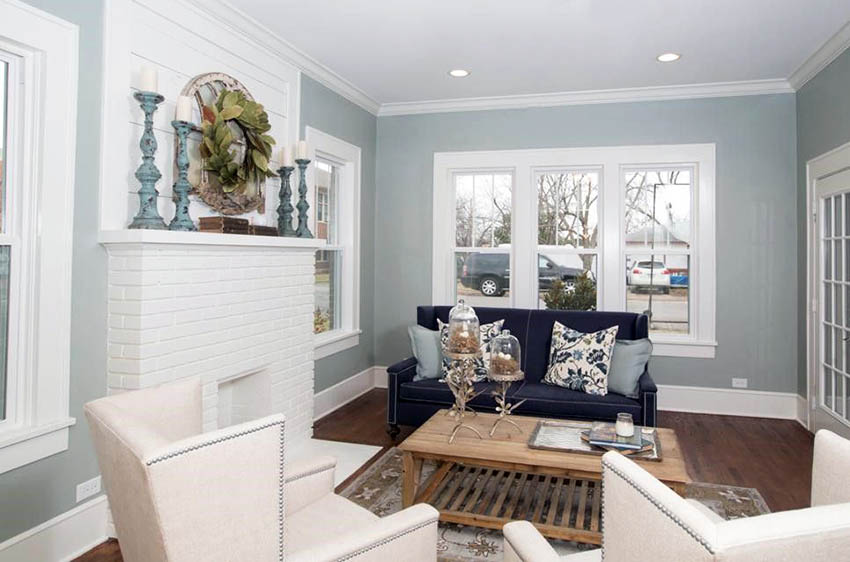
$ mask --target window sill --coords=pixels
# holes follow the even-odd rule
[[[318,360],[359,345],[359,335],[363,332],[360,330],[335,330],[315,336],[314,355],[314,359]]]
[[[66,418],[60,420],[36,426],[32,426],[0,433],[0,474],[39,460],[68,449],[68,442],[69,427],[76,423],[75,418]]]
[[[652,356],[694,358],[699,358],[714,359],[717,345],[717,341],[667,338],[655,338],[651,337],[653,344],[653,349]]]

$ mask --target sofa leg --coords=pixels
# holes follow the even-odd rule
[[[390,437],[393,441],[395,441],[400,432],[400,428],[398,424],[387,424],[386,432]]]

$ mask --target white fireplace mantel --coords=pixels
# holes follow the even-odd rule
[[[99,234],[99,242],[104,245],[121,244],[166,244],[220,246],[271,247],[298,249],[320,249],[326,245],[325,240],[303,238],[263,236],[202,232],[187,232],[163,230],[126,230],[102,230]]]

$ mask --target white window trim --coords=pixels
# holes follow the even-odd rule
[[[0,49],[17,57],[16,71],[19,91],[10,95],[10,112],[18,137],[9,147],[9,207],[16,214],[10,216],[7,234],[18,239],[20,249],[13,254],[23,268],[17,272],[13,262],[12,283],[16,301],[10,307],[10,335],[16,333],[19,338],[8,350],[10,415],[0,425],[0,474],[67,449],[69,428],[75,421],[69,413],[71,287],[78,64],[78,27],[16,0],[0,0]]]
[[[513,173],[512,245],[530,250],[512,252],[512,271],[529,273],[512,278],[511,306],[537,309],[537,272],[536,263],[537,209],[534,176],[539,169],[584,168],[601,168],[599,204],[601,226],[597,250],[600,256],[597,261],[600,310],[623,310],[625,305],[625,275],[604,275],[606,271],[625,271],[625,230],[622,226],[622,169],[645,166],[692,166],[695,170],[693,228],[695,233],[692,267],[696,281],[691,290],[691,313],[693,332],[689,336],[653,335],[654,355],[700,358],[713,358],[717,344],[715,338],[716,269],[715,255],[715,144],[695,144],[457,152],[434,153],[433,226],[434,230],[432,302],[436,304],[451,304],[454,297],[454,262],[450,252],[454,245],[454,198],[452,178],[456,172],[496,171]]]
[[[306,130],[305,139],[317,156],[330,161],[339,166],[340,175],[337,196],[337,233],[340,243],[335,245],[329,245],[326,249],[342,248],[344,254],[340,275],[340,327],[318,335],[314,338],[314,358],[318,360],[359,345],[360,324],[360,211],[361,165],[361,148],[316,129],[308,126]],[[311,166],[308,175],[308,185],[316,187]],[[316,213],[312,213],[312,220],[314,229]],[[310,200],[316,201],[315,193]]]

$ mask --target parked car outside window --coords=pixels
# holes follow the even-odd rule
[[[469,254],[461,267],[460,281],[464,287],[480,291],[483,295],[495,297],[502,296],[510,287],[510,256],[506,253],[485,253],[478,252]],[[569,286],[573,285],[577,277],[582,274],[583,269],[563,266],[541,254],[538,261],[538,268],[539,288],[544,291],[549,289],[554,281],[562,280]]]
[[[653,291],[658,291],[669,295],[671,282],[671,273],[664,263],[659,261],[637,261],[629,270],[627,280],[633,291],[638,293],[638,290]]]

